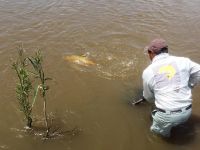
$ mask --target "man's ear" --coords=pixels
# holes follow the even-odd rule
[[[152,61],[155,55],[155,53],[151,51],[148,50],[149,57],[151,61]]]
[[[151,54],[153,52],[149,50],[148,49],[148,54]]]

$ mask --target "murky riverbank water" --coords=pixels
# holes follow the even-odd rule
[[[0,88],[0,121],[0,149],[50,149],[68,149],[77,150],[81,149],[94,150],[107,150],[154,149],[172,150],[179,149],[198,149],[200,136],[200,117],[199,112],[200,100],[199,87],[193,90],[193,95],[194,101],[192,118],[186,126],[176,131],[176,136],[169,141],[163,140],[151,134],[149,129],[151,122],[150,117],[151,105],[142,105],[138,107],[132,107],[128,104],[134,98],[138,98],[142,87],[141,80],[141,74],[144,68],[148,65],[149,61],[147,57],[143,54],[143,48],[150,40],[156,37],[163,37],[168,41],[171,54],[189,57],[200,64],[199,42],[200,28],[200,4],[199,0],[169,0],[165,1],[157,0],[78,0],[75,1],[69,0],[0,0],[0,79],[1,83]],[[48,94],[49,105],[48,109],[49,113],[59,127],[64,130],[69,130],[77,127],[81,129],[81,133],[77,136],[65,135],[62,134],[55,139],[45,141],[41,140],[41,137],[26,133],[23,128],[24,125],[22,113],[18,111],[18,106],[15,95],[15,85],[16,79],[13,71],[10,66],[12,61],[16,56],[16,49],[22,42],[28,54],[32,53],[34,49],[38,48],[42,49],[45,62],[46,73],[54,79],[49,82],[51,89]],[[96,65],[94,66],[83,66],[65,61],[62,57],[73,55],[84,55],[85,53]],[[42,115],[40,112],[41,103],[37,101],[38,108],[34,110],[36,115],[35,118],[41,121]]]

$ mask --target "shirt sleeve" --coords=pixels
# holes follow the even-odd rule
[[[191,86],[192,87],[193,87],[200,83],[200,65],[190,60],[189,67],[190,65],[190,76],[189,83]]]
[[[152,85],[152,79],[149,77],[151,76],[149,72],[146,70],[143,72],[142,79],[143,77],[143,96],[147,101],[152,103],[153,101],[154,103],[154,95]]]

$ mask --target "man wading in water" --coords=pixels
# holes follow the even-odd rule
[[[165,40],[161,39],[155,39],[147,46],[145,51],[147,52],[149,57],[152,62],[143,72],[143,98],[149,102],[155,102],[156,109],[152,113],[153,122],[151,128],[150,128],[152,132],[156,133],[165,137],[169,137],[172,127],[176,126],[185,122],[186,122],[191,115],[192,109],[192,97],[191,90],[200,80],[200,65],[194,62],[187,58],[182,57],[178,57],[172,56],[168,54],[168,46]]]

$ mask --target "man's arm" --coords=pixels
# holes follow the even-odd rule
[[[189,84],[192,88],[193,87],[200,83],[200,65],[190,60],[190,66],[189,64],[190,68],[190,75]]]
[[[143,73],[143,77],[142,75],[143,81],[143,95],[144,99],[148,101],[149,102],[154,102],[154,95],[152,85],[153,87],[153,81],[152,76],[151,74],[153,73],[148,70],[145,70]]]

